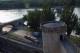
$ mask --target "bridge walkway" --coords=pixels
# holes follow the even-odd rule
[[[61,43],[67,52],[68,53],[75,53],[75,50],[73,45],[66,39],[63,41],[61,41]]]

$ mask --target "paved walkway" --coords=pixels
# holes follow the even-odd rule
[[[67,52],[62,43],[60,43],[61,49],[61,53],[67,53]]]
[[[70,45],[71,44],[66,41],[63,41],[62,44],[66,50],[67,52],[68,53],[75,53],[74,50],[74,48]]]

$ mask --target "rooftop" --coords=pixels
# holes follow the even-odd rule
[[[65,27],[67,25],[63,22],[59,21],[56,21],[52,22],[47,22],[42,25],[43,27],[50,28],[54,28]]]

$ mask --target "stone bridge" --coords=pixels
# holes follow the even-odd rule
[[[53,11],[56,9],[58,13],[61,13],[63,8],[63,6],[54,6],[50,9]]]
[[[8,25],[12,25],[14,30],[15,29],[16,29],[20,27],[21,26],[23,26],[24,21],[23,21],[22,17],[21,19],[19,19],[9,22],[5,23],[1,23],[0,26],[0,32],[2,32],[2,28]]]
[[[53,11],[56,9],[58,13],[61,13],[64,6],[52,6],[51,10],[52,8],[52,12]],[[79,7],[80,7],[80,6],[73,6],[74,8]]]

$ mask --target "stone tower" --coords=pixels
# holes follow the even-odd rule
[[[61,48],[60,43],[62,39],[63,41],[65,36],[66,30],[66,24],[64,22],[56,21],[54,22],[50,22],[42,23],[41,26],[42,31],[43,45],[43,49],[44,53],[65,53],[61,51]]]

